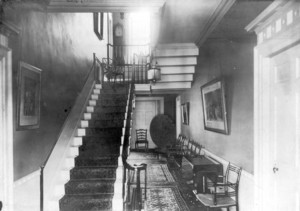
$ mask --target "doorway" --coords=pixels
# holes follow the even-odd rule
[[[256,116],[255,165],[255,176],[256,184],[259,189],[256,196],[261,210],[270,210],[274,211],[289,210],[300,210],[300,181],[299,177],[300,171],[300,84],[300,44],[298,44],[270,57],[260,57],[259,64],[256,81]]]
[[[12,77],[12,53],[10,49],[0,44],[0,135],[0,174],[0,200],[3,204],[3,210],[12,211],[13,209],[13,99],[12,86],[13,82]],[[2,38],[4,36],[0,35]]]
[[[136,97],[135,118],[134,124],[133,128],[134,128],[132,136],[134,141],[132,142],[132,146],[133,146],[136,139],[135,129],[147,129],[147,138],[149,142],[149,149],[158,147],[154,144],[154,143],[151,137],[150,132],[150,124],[153,118],[158,114],[163,114],[164,112],[164,98],[162,97]]]

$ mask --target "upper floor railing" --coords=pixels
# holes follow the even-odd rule
[[[123,78],[117,76],[112,79],[118,81],[122,80],[125,82],[132,82],[136,84],[141,83],[148,83],[147,70],[148,70],[152,60],[151,56],[152,50],[151,45],[117,45],[107,44],[107,58],[101,61],[104,65],[104,76],[111,71],[117,72],[118,76],[122,73]],[[103,80],[111,80],[111,77],[109,75]]]

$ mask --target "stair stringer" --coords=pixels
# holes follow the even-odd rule
[[[177,93],[191,88],[194,79],[195,67],[197,64],[197,58],[199,54],[199,49],[195,44],[191,43],[172,43],[168,44],[163,44],[157,45],[153,53],[153,62],[160,70],[161,75],[161,79],[151,84],[135,84],[135,92],[140,94],[155,93],[169,93],[173,92]]]
[[[64,187],[65,181],[69,181],[69,170],[74,164],[74,159],[78,154],[78,148],[82,143],[82,139],[77,136],[78,129],[86,111],[86,107],[89,105],[89,101],[92,94],[95,88],[101,89],[101,85],[95,83],[92,73],[89,77],[86,82],[86,83],[76,101],[70,113],[63,126],[62,131],[45,167],[44,172],[44,210],[49,211],[59,211],[59,205],[58,201],[60,196],[64,193]]]

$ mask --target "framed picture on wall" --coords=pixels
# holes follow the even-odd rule
[[[104,15],[103,13],[99,13],[95,12],[94,14],[93,12],[93,17],[94,29],[94,33],[95,33],[99,40],[103,40],[103,35]]]
[[[22,130],[39,128],[40,120],[40,105],[41,83],[41,69],[35,67],[24,62],[20,62],[20,65],[18,75],[18,82],[17,105],[17,130]]]
[[[216,79],[206,84],[201,87],[201,91],[204,121],[204,129],[225,134],[228,134],[226,104],[225,100],[224,79],[219,78],[221,79]]]
[[[181,109],[182,123],[186,125],[189,125],[189,102],[187,102],[181,105]]]

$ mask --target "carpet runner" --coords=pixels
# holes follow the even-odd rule
[[[170,185],[174,183],[175,183],[175,181],[172,175],[168,169],[167,164],[148,164],[147,167],[147,186],[155,186]],[[132,175],[130,175],[131,181],[132,184],[136,183],[136,176],[133,174],[136,172],[132,172]],[[144,183],[144,178],[145,172],[143,171],[141,171],[140,179],[141,177],[141,183]]]
[[[127,87],[118,85],[118,87],[105,86],[101,89],[101,93],[94,106],[94,110],[89,121],[89,126],[86,130],[86,134],[83,138],[83,143],[79,150],[79,154],[75,159],[75,166],[70,172],[70,181],[65,184],[65,194],[60,201],[60,211],[67,211],[112,210],[112,200],[114,193],[114,186],[116,175],[116,171],[124,117],[125,114],[127,95],[126,91]]]
[[[181,195],[179,189],[175,186],[167,187],[164,186],[160,187],[150,187],[146,189],[147,193],[147,199],[144,205],[144,210],[149,211],[189,211],[189,209]],[[144,193],[145,193],[144,189],[142,189],[142,199],[144,199]]]

